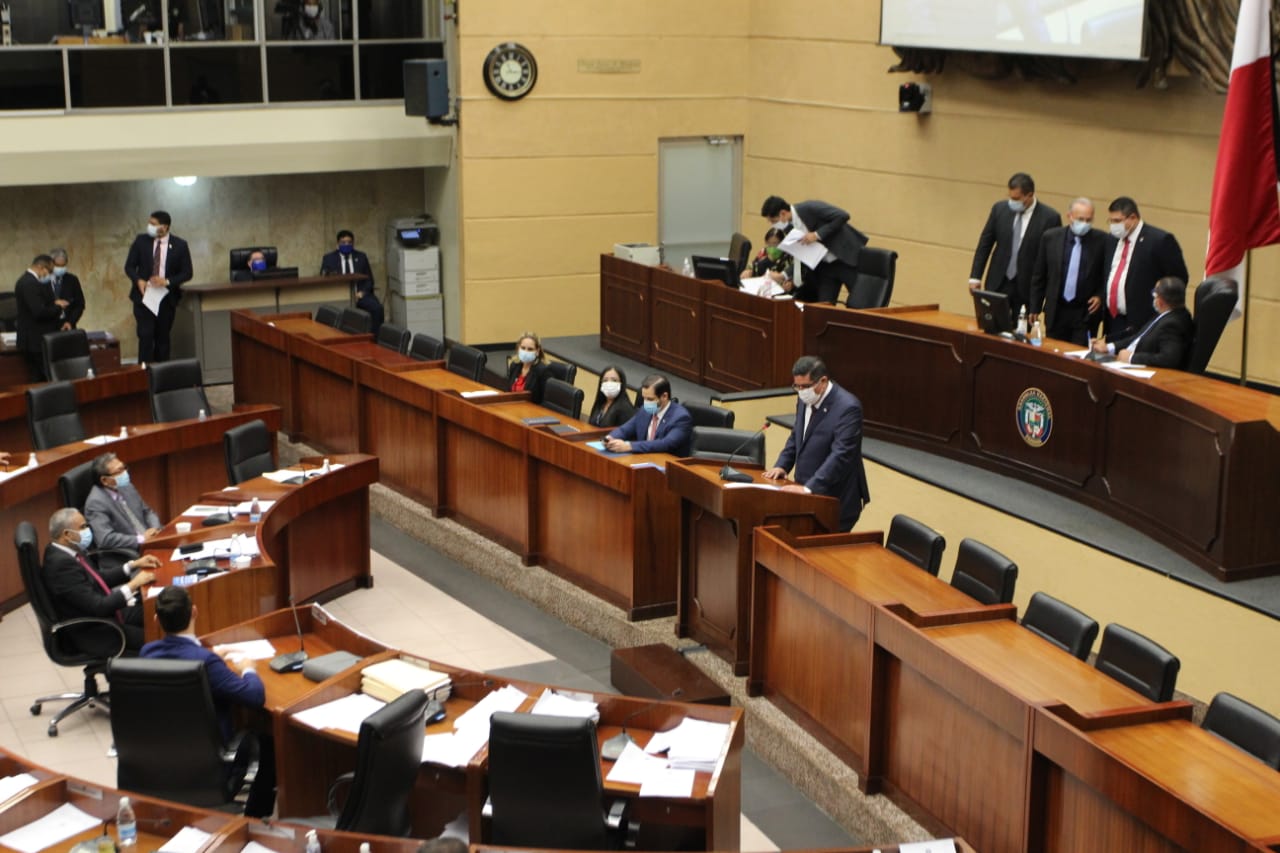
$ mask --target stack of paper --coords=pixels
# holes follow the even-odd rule
[[[588,718],[598,722],[600,717],[597,703],[589,699],[580,699],[556,692],[547,688],[529,713],[553,716],[580,718]]]
[[[208,505],[195,504],[183,511],[180,515],[184,516],[199,517],[206,517],[214,515],[226,513],[228,510],[228,506]]]
[[[691,797],[696,772],[691,769],[671,769],[665,760],[647,754],[633,743],[629,743],[625,748],[606,777],[608,781],[618,784],[632,784],[640,786],[640,796]]]
[[[685,718],[676,728],[668,731],[655,733],[645,748],[645,752],[652,754],[666,752],[669,766],[675,769],[690,769],[710,772],[714,771],[718,760],[725,746],[729,733],[729,725]]]
[[[488,694],[479,702],[455,721],[455,729],[461,729],[474,726],[481,727],[487,742],[489,727],[489,720],[493,713],[501,711],[513,712],[529,697],[524,692],[510,685],[507,685]]]
[[[427,665],[403,659],[393,659],[370,665],[363,670],[362,689],[364,693],[386,702],[392,701],[410,690],[418,689],[433,695],[438,701],[442,698],[436,692],[451,685],[448,674],[433,671]]]
[[[184,554],[178,548],[174,549],[170,556],[170,561],[193,560],[207,558],[225,558],[233,555],[234,549],[238,548],[240,554],[251,557],[258,556],[260,552],[256,538],[251,536],[241,535],[234,537],[208,540],[202,541],[200,550]]]
[[[0,779],[0,802],[4,801],[37,783],[37,778],[27,773],[14,774]]]
[[[264,639],[250,640],[223,644],[213,647],[216,654],[253,660],[268,660],[274,657],[277,653],[271,642]]]
[[[68,802],[38,819],[14,830],[0,837],[0,844],[20,853],[35,853],[88,830],[101,826],[102,820],[86,813]]]
[[[159,853],[196,853],[212,838],[211,834],[191,826],[186,826],[160,847]]]
[[[456,767],[465,766],[488,741],[491,715],[498,711],[514,711],[529,697],[518,689],[509,685],[491,692],[469,710],[454,721],[455,732],[424,736],[422,761]]]
[[[358,735],[361,723],[369,716],[384,707],[385,703],[373,697],[360,694],[352,694],[340,699],[298,712],[293,716],[298,722],[319,730],[330,729],[349,732]]]

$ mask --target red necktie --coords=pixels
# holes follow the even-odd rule
[[[1130,247],[1130,241],[1127,237],[1124,241],[1121,257],[1115,273],[1109,287],[1109,292],[1108,307],[1110,314],[1114,319],[1118,314],[1118,292],[1120,283],[1126,267],[1128,254]]]
[[[648,431],[648,440],[652,442],[655,438],[659,419],[657,414],[652,416]]]
[[[111,590],[100,575],[85,558],[82,554],[77,554],[76,558],[79,563],[102,590],[104,595],[111,595]],[[114,614],[118,622],[124,622],[118,610]]]
[[[161,256],[162,242],[159,238],[154,241],[153,258],[153,263],[152,276],[160,276],[164,273],[161,269],[162,254]]]

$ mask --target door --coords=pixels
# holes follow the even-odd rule
[[[737,227],[741,190],[741,137],[715,136],[659,140],[659,203],[658,220],[659,242],[664,248],[664,260],[672,269],[681,270],[685,259],[695,254],[716,257],[726,257],[730,240]]]

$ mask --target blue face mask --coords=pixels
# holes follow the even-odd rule
[[[1008,205],[1011,210],[1016,213],[1020,213],[1024,211],[1026,206],[1024,201],[1009,199],[1008,201]]]
[[[114,476],[117,488],[128,486],[132,483],[127,469]]]
[[[250,268],[254,271],[265,271],[267,268],[267,262],[263,259],[253,259],[250,264]]]
[[[343,243],[338,245],[338,250],[341,254],[348,255],[352,253],[354,249],[354,245],[352,244]]]
[[[657,400],[643,400],[643,411],[651,415],[656,414],[659,410],[659,404]]]
[[[92,539],[93,535],[90,527],[87,526],[78,531],[79,539],[79,546],[81,550],[88,551],[92,543]]]
[[[537,357],[537,352],[535,351],[526,350],[520,349],[517,354],[520,362],[527,364],[535,361]]]

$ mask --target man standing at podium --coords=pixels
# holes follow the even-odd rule
[[[782,490],[823,495],[838,498],[841,507],[839,526],[840,531],[850,530],[859,518],[863,507],[870,499],[861,450],[863,412],[860,402],[854,395],[831,382],[824,361],[814,356],[802,356],[793,366],[793,387],[799,396],[794,427],[774,466],[762,475],[768,479],[783,479],[794,464],[796,484],[783,485]]]

